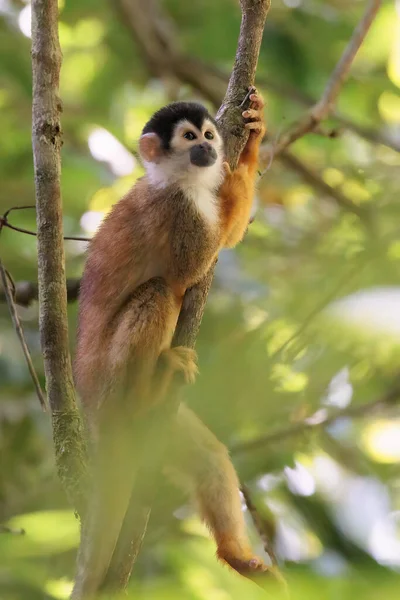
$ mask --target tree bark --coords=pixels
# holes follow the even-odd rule
[[[82,482],[86,474],[86,458],[80,416],[76,405],[68,343],[67,307],[60,179],[61,162],[60,151],[62,142],[60,118],[62,107],[58,94],[60,68],[62,59],[58,36],[58,0],[32,0],[32,62],[33,86],[32,136],[36,198],[36,208],[38,237],[39,323],[46,381],[46,388],[52,415],[53,430],[57,467],[61,480],[76,508],[80,510],[83,505]]]

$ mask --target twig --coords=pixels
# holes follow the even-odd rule
[[[13,292],[10,283],[10,278],[0,259],[0,275],[4,292],[13,324],[21,345],[29,371],[40,403],[43,411],[47,411],[46,401],[37,376],[30,354],[16,307],[13,296]]]
[[[24,210],[31,209],[36,209],[36,205],[15,205],[17,206],[13,206],[6,210],[6,211],[3,216],[4,219],[7,219],[10,213],[14,211]]]
[[[352,37],[335,68],[331,76],[320,100],[311,111],[313,118],[319,122],[327,116],[331,111],[347,76],[357,53],[365,38],[377,14],[382,2],[381,0],[370,0],[365,12],[361,20],[354,30]]]
[[[396,140],[389,137],[383,132],[378,129],[362,125],[351,120],[348,116],[344,115],[339,111],[333,108],[331,112],[332,117],[343,127],[353,132],[359,136],[374,144],[381,144],[397,152],[400,152],[400,143]],[[268,89],[270,93],[286,98],[298,104],[312,108],[316,103],[314,98],[292,86],[261,75],[256,78],[259,85]],[[224,83],[228,81],[229,74],[212,64],[201,63],[202,71],[208,70],[209,74],[219,79]],[[196,70],[196,64],[192,64],[192,70]]]
[[[298,436],[319,428],[324,428],[343,418],[359,418],[365,416],[374,414],[384,408],[388,408],[397,404],[400,399],[400,378],[394,382],[390,390],[381,397],[371,402],[341,410],[315,421],[312,417],[294,425],[282,428],[255,439],[233,445],[230,450],[234,454],[256,450],[265,447],[266,445],[273,444],[284,441],[286,439]]]
[[[251,86],[249,90],[243,100],[240,104],[239,107],[242,108],[245,106],[249,99],[251,94],[253,94],[256,90],[257,89],[253,86]]]
[[[33,236],[37,236],[37,232],[18,227],[11,224],[8,220],[8,216],[12,211],[30,209],[37,207],[34,205],[27,205],[25,206],[14,206],[8,209],[0,218],[0,225],[8,228],[17,232],[18,232]],[[78,236],[63,236],[63,240],[72,240],[76,241],[89,242],[91,238],[82,237]]]
[[[383,132],[378,129],[362,125],[353,121],[347,116],[343,114],[339,111],[333,108],[331,112],[332,117],[344,128],[367,140],[373,144],[380,144],[388,147],[396,152],[400,152],[400,143],[396,140],[391,138]],[[312,108],[316,103],[315,99],[293,87],[284,83],[278,82],[267,77],[260,76],[258,79],[260,85],[267,87],[270,92],[279,96],[284,97],[298,104]],[[222,71],[220,77],[227,77]]]
[[[307,114],[297,123],[288,129],[281,137],[274,150],[275,156],[279,154],[290,145],[307,133],[312,132],[319,124],[324,119],[331,113],[342,86],[350,70],[353,61],[381,5],[381,0],[370,0],[365,12],[361,20],[355,29],[351,38],[346,48],[336,66],[326,86],[321,98]]]
[[[270,541],[273,532],[266,521],[262,518],[252,500],[250,492],[246,485],[242,484],[241,489],[247,508],[250,514],[256,529],[263,543],[265,552],[270,557],[272,565],[278,566],[276,554]]]

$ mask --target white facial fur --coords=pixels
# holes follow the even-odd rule
[[[201,131],[190,122],[186,120],[179,121],[175,127],[170,144],[172,152],[162,157],[156,162],[150,162],[144,161],[144,165],[151,184],[159,188],[164,188],[175,183],[186,196],[193,201],[197,208],[212,225],[218,221],[218,207],[216,199],[216,192],[223,179],[222,165],[223,161],[223,142],[215,126],[210,120],[206,119],[203,124]],[[217,153],[217,158],[214,164],[208,167],[198,167],[190,162],[190,150],[192,146],[205,142],[213,146]],[[194,140],[188,140],[183,136],[190,131],[196,136]],[[208,131],[213,135],[213,139],[207,139]]]

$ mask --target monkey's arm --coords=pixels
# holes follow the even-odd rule
[[[231,171],[228,164],[224,163],[226,171],[226,176],[219,193],[221,205],[221,217],[223,234],[222,247],[233,247],[240,242],[244,235],[248,226],[255,188],[255,180],[258,164],[260,145],[265,132],[263,113],[264,102],[260,94],[256,92],[250,96],[251,103],[249,109],[243,113],[243,117],[251,120],[244,125],[250,132],[248,140],[239,160],[236,171]]]

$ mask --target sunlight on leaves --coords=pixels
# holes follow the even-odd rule
[[[387,69],[389,77],[394,84],[400,87],[400,5],[398,0],[397,0],[395,5],[396,7],[396,21],[394,37],[392,47],[389,56]]]
[[[73,586],[73,582],[67,579],[63,578],[61,579],[48,580],[45,585],[45,591],[50,595],[57,600],[68,600],[72,591]]]
[[[379,111],[382,117],[386,122],[391,123],[400,123],[400,95],[393,93],[394,92],[384,91],[381,95],[378,101],[378,105]]]
[[[64,58],[60,81],[60,92],[64,98],[75,102],[82,97],[95,76],[99,67],[105,59],[105,54],[101,47],[97,47],[90,52],[86,51],[76,51],[66,54]]]
[[[379,420],[371,424],[367,425],[362,435],[362,443],[368,454],[375,460],[382,463],[395,463],[400,461],[400,420],[391,421]]]
[[[289,392],[294,393],[302,391],[307,387],[308,382],[308,378],[307,374],[301,372],[297,372],[291,369],[290,365],[276,364],[271,369],[271,379],[276,382],[276,389],[283,392]]]
[[[367,189],[361,183],[354,179],[349,179],[343,182],[342,188],[343,192],[349,197],[352,198],[353,202],[357,204],[370,200],[371,195]]]
[[[333,187],[335,187],[343,183],[344,179],[344,174],[339,170],[335,168],[331,167],[324,169],[323,174],[323,180],[329,185]]]

